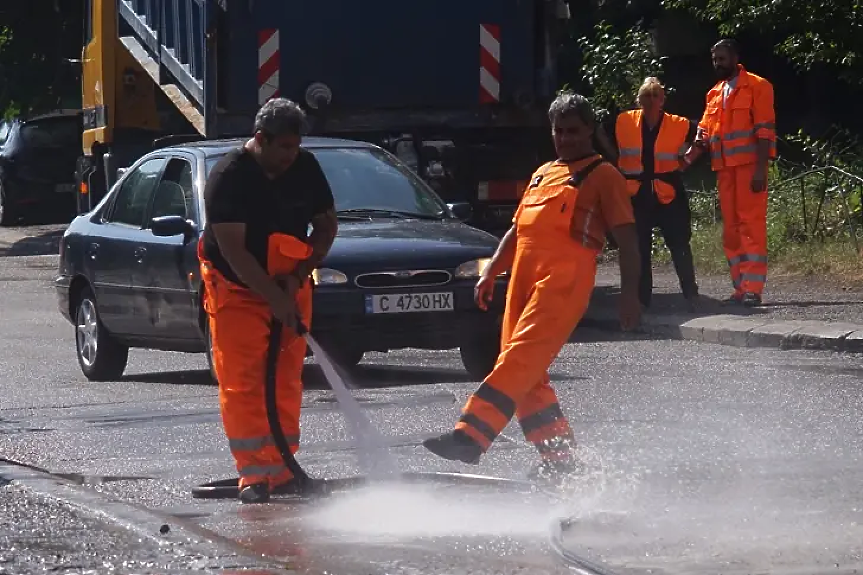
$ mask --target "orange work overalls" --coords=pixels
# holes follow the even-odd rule
[[[516,226],[516,249],[509,286],[502,330],[501,352],[493,370],[470,398],[456,427],[474,439],[485,452],[515,414],[527,440],[535,444],[542,456],[548,459],[562,459],[571,456],[572,432],[550,384],[548,368],[571,335],[587,308],[595,283],[597,250],[586,246],[582,230],[572,229],[573,215],[579,191],[569,167],[565,163],[552,162],[539,170],[532,179],[513,220]]]
[[[240,480],[239,487],[266,482],[271,488],[289,482],[294,476],[288,469],[274,441],[268,419],[265,398],[265,382],[272,313],[268,303],[253,291],[228,280],[212,266],[203,254],[203,243],[199,241],[198,254],[204,289],[203,306],[208,315],[214,368],[218,382],[222,420]],[[306,349],[306,340],[285,328],[276,365],[277,410],[282,429],[292,454],[299,448],[302,383],[301,377]],[[300,239],[286,234],[272,234],[268,242],[267,272],[273,276],[290,273],[300,260],[308,259],[312,252],[311,247]],[[311,284],[307,280],[296,294],[297,312],[304,325],[310,329],[312,306]]]

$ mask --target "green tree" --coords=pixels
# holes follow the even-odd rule
[[[80,101],[79,68],[68,60],[80,57],[83,19],[81,9],[82,2],[74,0],[30,0],[26,2],[0,2],[0,91],[0,116],[9,116],[19,113],[62,107],[66,100]]]
[[[584,79],[592,87],[592,101],[600,119],[604,120],[621,110],[630,108],[634,103],[637,89],[647,76],[660,76],[662,72],[662,65],[655,52],[651,35],[639,25],[620,31],[605,21],[601,21],[594,27],[595,37],[584,37],[577,40],[582,53]]]
[[[838,68],[840,76],[853,86],[858,86],[863,76],[860,65],[863,60],[863,3],[859,0],[662,0],[663,8],[687,10],[701,20],[709,22],[717,26],[721,34],[730,36],[746,32],[764,33],[780,39],[776,45],[777,53],[785,55],[801,69],[807,70],[817,65],[825,65]]]

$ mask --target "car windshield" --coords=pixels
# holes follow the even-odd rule
[[[446,205],[433,191],[408,168],[381,150],[366,148],[317,148],[312,150],[326,176],[334,195],[336,210],[346,215],[354,214],[361,215],[365,212],[401,217],[444,218],[447,213]],[[212,157],[207,162],[207,174],[221,158]]]

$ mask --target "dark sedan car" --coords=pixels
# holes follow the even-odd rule
[[[493,367],[499,348],[499,332],[507,279],[501,275],[488,313],[475,306],[472,287],[497,247],[498,238],[462,223],[464,205],[446,205],[419,177],[387,151],[366,143],[343,140],[307,138],[303,146],[314,153],[332,186],[339,218],[339,231],[330,253],[314,273],[312,335],[343,368],[359,364],[365,352],[410,348],[441,350],[459,348],[464,366],[475,379],[482,379]],[[123,375],[130,347],[189,352],[209,352],[207,323],[201,305],[201,284],[195,247],[205,224],[202,193],[208,172],[224,154],[243,143],[235,140],[192,143],[154,150],[131,165],[94,210],[73,220],[61,241],[59,273],[56,283],[60,312],[74,325],[78,362],[90,380],[115,379]]]
[[[18,118],[5,122],[0,121],[0,226],[16,225],[24,217],[44,221],[44,212],[60,215],[67,221],[75,212],[75,164],[81,153],[82,121],[80,110],[61,111],[30,118]]]

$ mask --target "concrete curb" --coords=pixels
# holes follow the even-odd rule
[[[85,514],[129,531],[131,535],[148,540],[158,546],[173,559],[185,556],[196,570],[205,573],[219,573],[223,575],[246,573],[252,568],[257,575],[295,575],[296,572],[279,563],[252,552],[238,543],[196,525],[181,518],[120,500],[77,484],[67,479],[37,468],[0,458],[0,482],[5,481],[17,483],[38,494],[70,505]]]
[[[663,338],[694,341],[739,347],[757,347],[787,350],[794,349],[809,349],[826,350],[849,353],[863,353],[863,325],[850,323],[809,320],[779,320],[746,316],[721,314],[697,317],[677,315],[648,316],[642,317],[642,324],[634,333]],[[578,326],[606,331],[621,332],[616,310],[599,308],[588,311]]]

